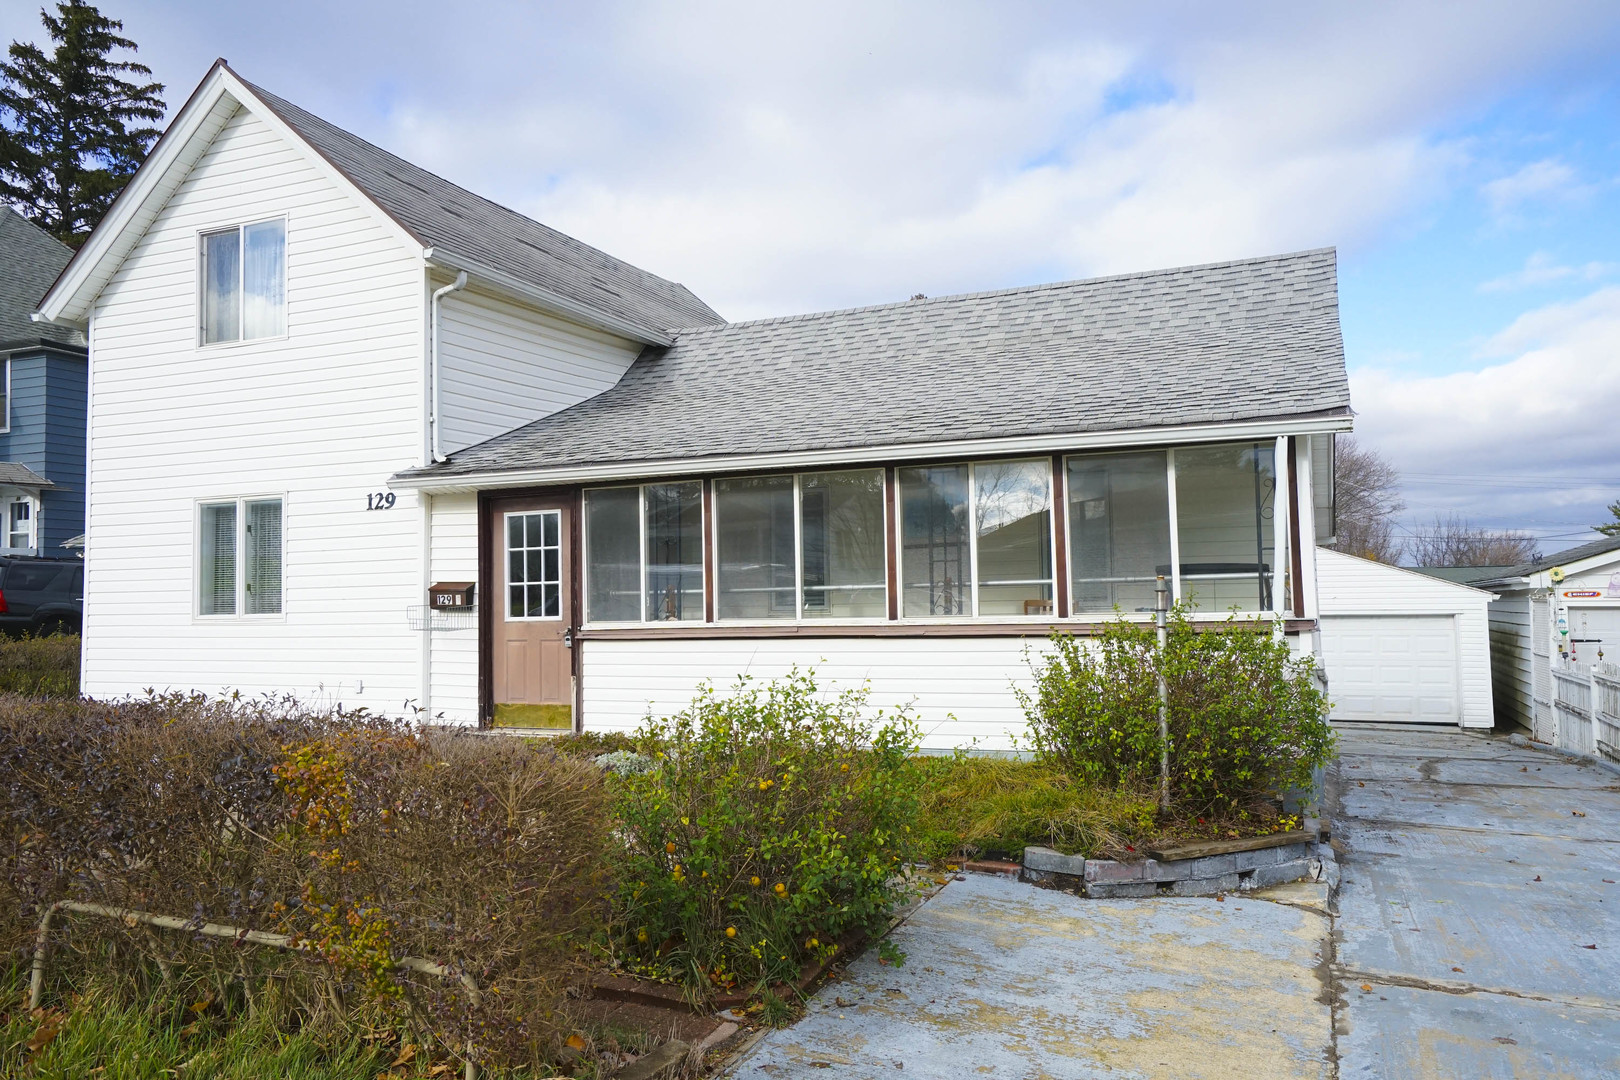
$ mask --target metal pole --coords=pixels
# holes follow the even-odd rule
[[[1157,688],[1159,700],[1158,717],[1160,744],[1160,809],[1167,814],[1170,809],[1170,757],[1167,709],[1168,696],[1167,685],[1163,668],[1167,646],[1167,615],[1169,604],[1169,586],[1164,575],[1159,574],[1156,581],[1156,595],[1155,618],[1157,642]]]

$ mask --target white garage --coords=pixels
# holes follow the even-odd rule
[[[1316,570],[1319,595],[1319,647],[1335,721],[1460,725],[1489,728],[1493,724],[1487,611],[1492,593],[1325,549],[1318,549]]]

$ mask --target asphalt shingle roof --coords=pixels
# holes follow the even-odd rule
[[[55,487],[54,483],[26,466],[15,462],[0,462],[0,484],[27,487]]]
[[[73,250],[8,207],[0,203],[0,349],[46,341],[84,347],[84,335],[71,327],[31,321],[30,315],[73,255]]]
[[[1584,544],[1543,556],[1531,562],[1514,567],[1499,576],[1501,578],[1524,577],[1552,567],[1571,563],[1613,551],[1620,551],[1620,537],[1603,536]]]
[[[659,331],[723,322],[720,316],[682,285],[660,278],[467,190],[383,150],[257,86],[247,83],[269,108],[425,247],[438,247],[631,324]]]
[[[1143,428],[1346,412],[1350,404],[1338,315],[1335,252],[1323,249],[1264,258],[683,330],[668,350],[647,349],[615,386],[585,402],[451,455],[447,463],[402,473],[405,478],[445,477],[520,469]]]

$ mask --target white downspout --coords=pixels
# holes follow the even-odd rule
[[[452,284],[440,288],[433,293],[430,302],[430,333],[431,403],[429,420],[431,436],[431,454],[433,462],[442,462],[447,459],[441,448],[440,424],[441,406],[441,380],[439,334],[440,319],[439,315],[441,298],[448,294],[465,288],[469,277],[465,271],[460,271]]]

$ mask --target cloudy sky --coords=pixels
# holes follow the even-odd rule
[[[1620,492],[1620,110],[1620,6],[1611,2],[1323,3],[886,3],[472,4],[106,0],[178,105],[217,55],[251,79],[428,168],[653,271],[686,283],[730,319],[780,314],[1336,245],[1340,254],[1342,315],[1360,437],[1392,458],[1406,478],[1407,527],[1420,530],[1439,512],[1537,533],[1547,551],[1581,542]],[[37,35],[37,4],[0,0],[0,28],[8,39]]]

